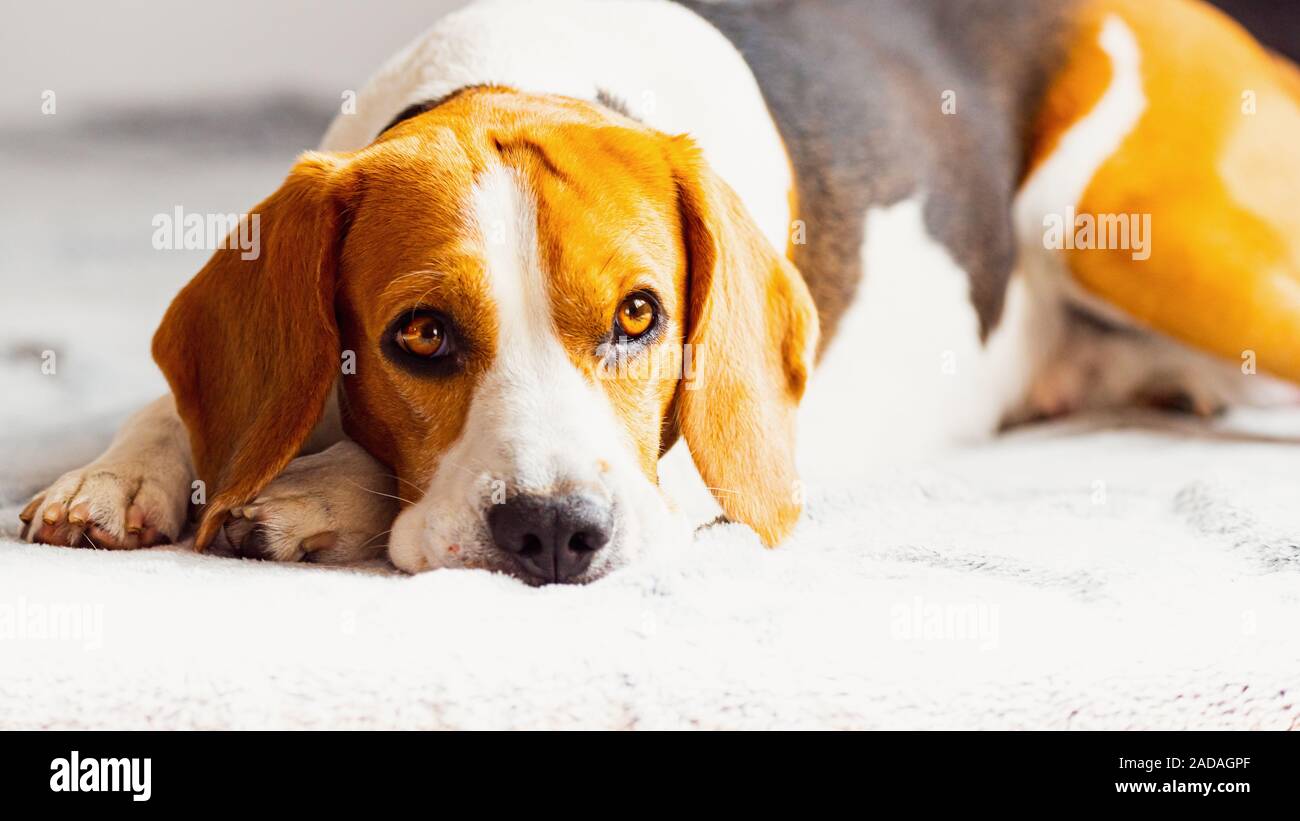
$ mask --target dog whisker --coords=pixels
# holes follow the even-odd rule
[[[407,479],[398,476],[394,474],[385,474],[386,478],[391,478],[398,482],[402,482],[414,489],[423,494],[424,489],[415,483]]]
[[[376,534],[368,539],[360,545],[358,549],[363,549],[369,546],[377,540],[392,533],[392,528]]]
[[[390,498],[404,503],[408,505],[413,505],[417,503],[397,495],[382,492],[367,488],[357,483],[346,477],[342,477],[347,482],[357,488],[369,493],[379,496]]]
[[[730,489],[707,486],[705,487],[713,493],[718,493],[739,496],[747,495],[741,491]]]

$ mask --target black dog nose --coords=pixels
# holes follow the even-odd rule
[[[527,572],[544,583],[570,581],[584,572],[590,565],[595,553],[607,544],[613,529],[612,512],[608,504],[583,495],[551,496],[516,494],[505,503],[494,506],[487,516],[492,536],[498,548],[514,556]]]

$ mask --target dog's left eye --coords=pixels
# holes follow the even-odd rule
[[[429,314],[421,314],[415,316],[399,327],[396,333],[396,343],[403,351],[424,359],[434,359],[447,355],[450,351],[449,335],[443,322],[439,317]]]
[[[653,328],[657,317],[657,310],[654,303],[646,293],[634,293],[625,298],[619,307],[616,316],[616,330],[619,335],[628,339],[636,339],[643,336]]]

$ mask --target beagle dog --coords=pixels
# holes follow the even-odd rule
[[[1198,409],[1283,395],[1271,376],[1300,382],[1300,72],[1209,6],[1193,0],[829,0],[722,2],[648,0],[486,0],[449,15],[388,62],[272,195],[259,205],[263,248],[255,260],[221,249],[173,301],[152,347],[172,392],[134,416],[100,459],[55,481],[22,511],[28,540],[131,549],[179,539],[191,504],[201,504],[195,549],[217,542],[262,559],[347,562],[386,554],[399,569],[486,567],[535,583],[590,581],[690,532],[660,489],[659,461],[679,439],[728,518],[749,525],[768,546],[782,542],[801,516],[795,440],[846,470],[987,435],[1018,419],[1183,392]]]

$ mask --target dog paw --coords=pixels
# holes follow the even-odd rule
[[[1222,396],[1215,392],[1211,386],[1189,379],[1183,384],[1154,384],[1139,391],[1134,399],[1139,406],[1171,413],[1183,414],[1204,419],[1208,419],[1220,416],[1227,411],[1229,404]]]
[[[386,468],[355,443],[346,440],[318,454],[296,458],[252,503],[231,510],[223,529],[227,541],[236,554],[248,558],[290,562],[299,561],[342,564],[376,558],[386,550],[387,536],[398,511],[395,481]]]
[[[182,464],[147,460],[115,460],[102,458],[81,469],[68,472],[32,499],[19,515],[23,524],[22,537],[31,542],[66,546],[111,549],[132,549],[176,542],[186,521],[190,489],[187,468]]]

